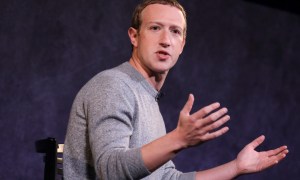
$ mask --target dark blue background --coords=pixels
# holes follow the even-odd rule
[[[299,134],[300,118],[299,112],[300,98],[300,16],[289,12],[239,0],[191,0],[182,2],[188,12],[188,35],[185,50],[175,68],[171,71],[163,88],[166,95],[160,102],[162,113],[165,119],[168,131],[176,128],[178,115],[190,92],[196,96],[194,110],[217,100],[224,106],[228,107],[231,120],[228,124],[230,130],[226,135],[197,147],[182,151],[174,160],[179,170],[190,171],[210,168],[233,159],[246,144],[261,134],[266,135],[266,141],[259,149],[270,149],[285,144],[289,146],[290,153],[287,158],[278,165],[261,173],[241,177],[238,179],[296,179],[300,176]],[[76,93],[90,78],[102,70],[113,67],[129,59],[131,52],[131,46],[127,35],[131,14],[138,0],[113,0],[109,1],[99,0],[0,0],[0,121],[1,138],[0,161],[0,179],[42,179],[43,173],[42,155],[34,151],[34,140],[53,136],[60,142],[64,141],[70,108]]]

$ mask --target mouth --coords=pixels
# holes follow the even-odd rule
[[[155,52],[160,55],[166,56],[170,56],[170,54],[166,51],[161,51],[163,50]]]
[[[161,50],[156,52],[158,59],[162,60],[166,60],[170,58],[171,55],[166,51]]]

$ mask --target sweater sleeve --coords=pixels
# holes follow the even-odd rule
[[[133,131],[134,110],[135,106],[134,94],[131,92],[129,87],[123,82],[115,78],[105,78],[93,88],[93,91],[88,92],[86,95],[86,101],[85,106],[88,118],[88,131],[91,150],[94,161],[94,165],[97,176],[101,179],[107,179],[111,180],[116,179],[140,179],[150,174],[150,173],[145,166],[141,156],[141,149],[139,148],[129,149],[129,141]]]
[[[176,168],[175,170],[175,166],[174,164],[171,160],[167,162],[164,166],[164,172],[163,179],[170,180],[195,180],[195,174],[196,176],[195,172],[182,173],[182,172],[177,170]]]

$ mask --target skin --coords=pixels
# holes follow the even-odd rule
[[[171,14],[167,14],[163,12],[166,6],[155,4],[147,7],[143,10],[141,15],[142,23],[139,31],[133,28],[129,28],[128,32],[131,42],[133,46],[133,52],[132,57],[129,62],[134,67],[158,90],[161,88],[169,70],[175,65],[177,61],[179,56],[182,52],[185,44],[184,30],[185,26],[185,21],[181,12],[178,12],[177,8],[168,8],[171,6],[167,6],[168,12]]]
[[[142,23],[140,29],[129,28],[128,33],[130,39],[133,46],[132,58],[128,61],[133,67],[143,75],[156,90],[160,90],[170,69],[176,64],[179,56],[182,52],[185,44],[185,40],[184,31],[187,26],[182,13],[178,8],[167,5],[153,4],[146,7],[141,14],[141,19]],[[226,107],[221,107],[220,102],[213,103],[193,113],[190,113],[194,103],[194,96],[190,94],[186,103],[180,113],[177,128],[164,136],[143,146],[141,150],[143,160],[146,166],[150,171],[154,171],[168,161],[175,157],[178,152],[189,147],[196,146],[225,134],[230,129],[227,127],[221,127],[231,118],[227,114],[228,111]],[[260,136],[245,146],[235,159],[227,163],[208,170],[200,171],[196,172],[196,179],[231,179],[242,174],[258,172],[270,167],[276,164],[285,157],[288,152],[286,145],[272,150],[260,152],[255,151],[255,148],[261,144],[266,137]]]

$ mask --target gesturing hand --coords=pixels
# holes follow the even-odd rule
[[[271,150],[259,152],[255,151],[255,148],[259,146],[265,140],[265,136],[262,135],[244,147],[238,155],[237,158],[236,162],[237,170],[239,174],[250,173],[261,171],[272,166],[276,164],[285,157],[288,152],[287,147],[288,146],[282,146],[278,148]]]
[[[216,110],[220,107],[220,103],[214,103],[203,108],[192,114],[190,114],[193,106],[194,100],[194,96],[190,93],[188,100],[183,108],[180,113],[178,124],[177,128],[174,130],[178,132],[180,138],[183,142],[185,147],[197,145],[206,141],[213,139],[222,135],[230,129],[228,127],[224,127],[220,129],[217,129],[230,119],[229,115],[224,115],[228,112],[227,108],[223,108]]]

